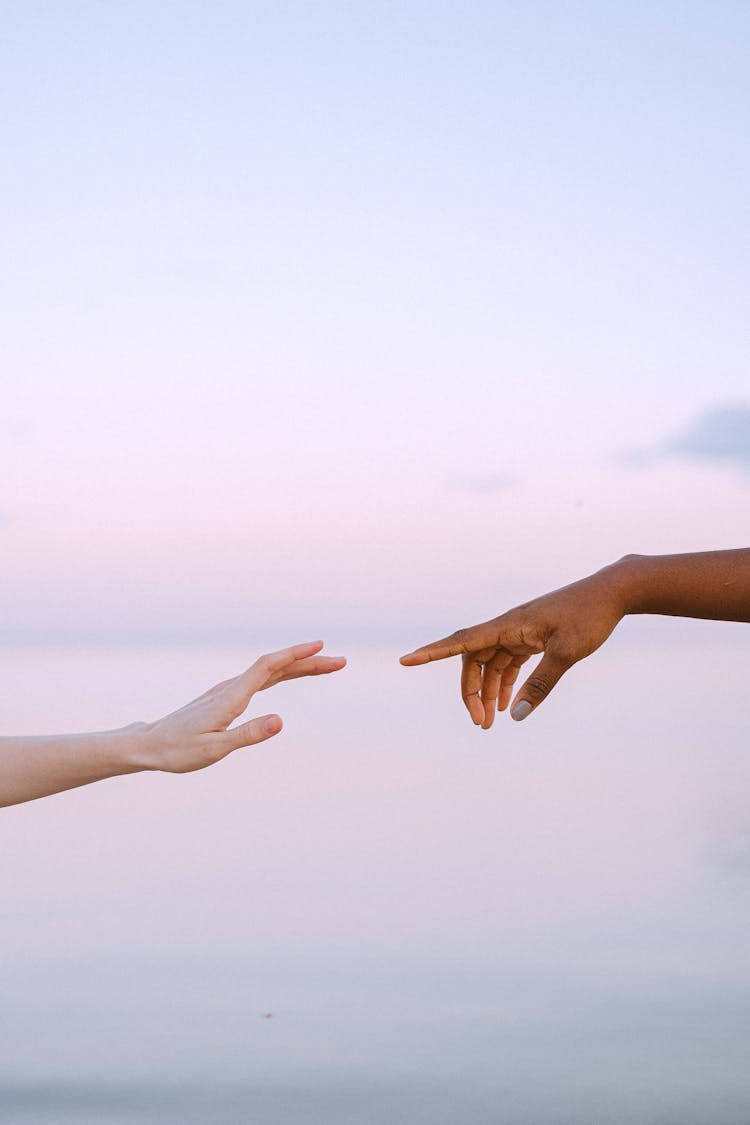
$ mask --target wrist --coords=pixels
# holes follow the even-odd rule
[[[111,732],[114,748],[120,767],[119,772],[125,774],[157,769],[149,735],[153,725],[145,722],[135,722],[123,728]]]
[[[642,572],[645,556],[634,554],[627,554],[596,573],[604,579],[610,596],[621,618],[627,615],[639,612],[638,605],[638,593],[642,580]]]

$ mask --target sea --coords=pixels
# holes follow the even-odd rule
[[[489,733],[473,728],[460,702],[456,661],[403,670],[396,657],[427,637],[336,635],[328,650],[348,655],[348,668],[335,676],[281,684],[252,702],[255,713],[277,710],[286,722],[280,737],[189,776],[138,773],[0,811],[0,1120],[3,1125],[673,1125],[748,1125],[750,1107],[750,626],[650,619],[624,623],[602,650],[569,672],[543,706],[522,724],[501,716]],[[278,638],[89,640],[4,644],[0,651],[0,729],[9,735],[110,728],[157,717],[241,669]]]

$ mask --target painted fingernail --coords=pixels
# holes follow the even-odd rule
[[[527,717],[532,712],[532,704],[526,700],[521,700],[514,705],[510,712],[512,720],[521,721]]]
[[[265,733],[270,734],[276,733],[281,727],[280,721],[277,716],[270,716],[264,720],[263,728]]]

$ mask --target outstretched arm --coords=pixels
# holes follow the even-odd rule
[[[663,556],[630,555],[590,576],[513,609],[496,618],[424,646],[400,659],[406,667],[461,654],[463,660],[461,694],[474,723],[488,729],[492,724],[496,710],[507,709],[520,668],[534,654],[543,654],[541,660],[517,693],[510,714],[516,720],[524,719],[544,700],[569,667],[598,649],[625,615],[643,613],[750,622],[750,549],[734,550]]]
[[[346,663],[345,659],[320,655],[322,641],[298,645],[260,658],[245,672],[216,686],[177,711],[152,723],[136,723],[118,730],[96,733],[42,737],[0,738],[0,806],[16,804],[114,776],[148,770],[181,773],[201,769],[224,758],[234,750],[270,739],[282,729],[282,719],[275,713],[252,719],[232,728],[231,723],[245,711],[254,694],[284,680],[339,671]]]

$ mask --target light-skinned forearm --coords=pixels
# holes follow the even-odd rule
[[[147,725],[138,723],[124,729],[105,732],[34,737],[0,737],[0,807],[21,803],[116,776],[135,772],[147,768],[144,735]]]
[[[218,684],[184,706],[152,723],[137,722],[121,729],[90,734],[0,738],[0,807],[21,803],[119,775],[149,770],[177,773],[193,772],[219,762],[237,749],[261,743],[279,734],[283,720],[276,714],[260,716],[232,726],[244,712],[255,694],[289,679],[325,675],[343,669],[346,659],[322,655],[323,641],[305,642],[261,657],[244,672]]]
[[[611,580],[617,587],[622,603],[623,614],[655,614],[743,622],[750,622],[750,549],[731,550],[656,556],[629,555],[601,573],[611,572]]]

